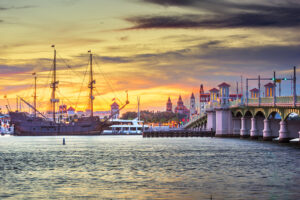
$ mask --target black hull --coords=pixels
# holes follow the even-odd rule
[[[34,133],[30,132],[26,133],[15,133],[14,136],[94,136],[101,135],[101,132],[97,131],[93,132],[86,132],[70,133]]]
[[[10,113],[11,119],[11,123],[14,124],[14,128],[15,132],[14,135],[19,136],[87,136],[100,135],[104,128],[111,126],[108,122],[101,122],[98,117],[88,118],[81,118],[76,122],[72,122],[68,124],[63,124],[55,123],[39,118],[31,118],[24,113],[12,112]]]

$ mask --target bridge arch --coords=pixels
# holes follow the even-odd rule
[[[259,109],[255,109],[254,114],[254,116],[257,116],[258,114],[262,115],[261,114],[265,117],[263,118],[267,118],[267,114],[265,110],[262,108],[257,108]]]
[[[283,113],[280,109],[276,108],[270,108],[267,113],[267,114],[266,116],[268,120],[272,114],[273,116],[274,113],[278,113],[280,115],[281,119],[284,119],[284,117]]]
[[[236,109],[233,113],[233,116],[236,117],[240,117],[244,116],[244,114],[243,110],[239,109],[237,111]]]
[[[286,119],[293,113],[298,114],[296,115],[300,116],[300,109],[286,109],[284,112],[284,120],[288,120]]]
[[[244,116],[245,117],[253,117],[254,116],[252,111],[250,110],[246,110]]]

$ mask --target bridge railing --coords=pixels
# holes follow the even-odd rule
[[[274,99],[273,97],[263,97],[265,98],[261,98],[261,103],[264,104],[269,104],[273,103]]]
[[[242,100],[240,99],[236,99],[238,100],[230,101],[229,102],[229,107],[237,107],[241,105],[242,104]]]
[[[293,96],[280,96],[282,97],[277,97],[276,99],[276,103],[291,104],[293,103]]]
[[[259,103],[259,99],[257,98],[249,98],[248,100],[248,104],[258,104]]]

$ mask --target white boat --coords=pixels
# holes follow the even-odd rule
[[[110,125],[109,130],[105,130],[101,133],[104,135],[140,135],[144,132],[142,131],[149,129],[149,127],[148,125],[144,125],[144,122],[140,120],[139,121],[138,118],[131,120],[116,119],[112,119],[111,122],[115,124],[111,126]]]
[[[8,117],[6,116],[1,116],[0,119],[0,132],[2,136],[7,135],[13,135],[14,131],[14,125],[10,125],[9,121],[8,120],[4,120],[5,117]]]

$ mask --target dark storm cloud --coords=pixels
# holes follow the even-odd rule
[[[237,48],[235,47],[225,47],[221,45],[226,41],[213,40],[211,41],[205,42],[198,45],[175,51],[170,51],[157,54],[137,54],[130,57],[105,57],[105,60],[117,63],[144,63],[139,65],[140,69],[144,68],[144,70],[157,70],[161,72],[166,71],[166,73],[177,73],[178,71],[187,70],[188,65],[191,69],[208,71],[211,70],[216,71],[215,68],[202,69],[199,65],[195,65],[192,63],[202,63],[203,66],[218,66],[219,70],[229,72],[242,71],[249,72],[254,69],[259,70],[263,69],[268,70],[279,69],[277,70],[290,69],[292,66],[300,64],[300,45],[291,45],[287,46],[273,45],[262,46],[244,47]],[[165,63],[166,60],[170,61],[170,68],[165,67],[161,67],[161,63]],[[187,65],[181,65],[179,62],[187,60],[189,64]],[[103,60],[103,57],[99,58]],[[176,69],[177,64],[178,68]]]
[[[247,28],[270,27],[277,27],[279,28],[300,26],[300,7],[298,8],[292,9],[284,11],[279,11],[264,13],[243,13],[223,15],[219,16],[220,15],[203,16],[205,15],[183,15],[175,16],[177,15],[167,16],[140,16],[127,18],[126,20],[134,24],[134,26],[127,29],[146,29],[161,28],[159,29],[168,28]]]
[[[189,7],[195,9],[211,11],[231,12],[234,10],[253,11],[269,11],[275,9],[285,8],[286,7],[291,8],[298,7],[300,6],[299,2],[295,1],[290,1],[286,2],[285,0],[277,1],[276,2],[272,1],[271,4],[266,4],[269,2],[265,1],[260,1],[261,4],[254,3],[248,4],[250,3],[237,2],[226,0],[141,0],[144,2],[155,4],[163,6]]]
[[[145,2],[157,4],[167,6],[190,6],[194,5],[200,1],[198,0],[142,0]],[[204,0],[203,2],[205,2]]]
[[[298,56],[300,53],[300,45],[290,45],[286,46],[272,45],[268,45],[266,46],[259,46],[239,48],[214,47],[209,49],[206,53],[202,55],[196,56],[197,57],[205,59],[224,61],[231,61],[243,63],[248,63],[248,65],[259,68],[262,67],[261,64],[266,64],[269,66],[273,65],[273,68],[277,66],[281,66],[283,68],[290,68],[291,66],[300,64],[300,57]]]
[[[125,18],[127,21],[135,24],[130,29],[173,28],[245,28],[274,27],[282,28],[287,27],[294,27],[300,25],[300,3],[273,3],[272,5],[264,4],[252,4],[231,2],[222,0],[204,0],[200,1],[192,0],[183,1],[177,0],[168,0],[164,1],[154,0],[145,0],[143,1],[166,6],[181,6],[185,7],[196,8],[202,11],[206,12],[206,14],[194,14],[162,15],[138,16]]]

